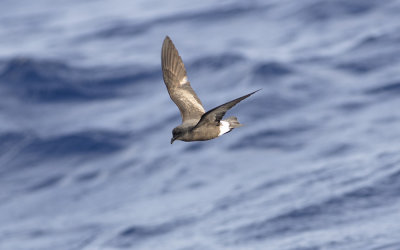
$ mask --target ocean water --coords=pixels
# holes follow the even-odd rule
[[[193,1],[173,0],[166,1],[152,0],[125,1],[119,0],[80,1],[76,0],[2,0],[0,7],[0,250],[100,250],[122,249],[155,250],[306,250],[329,249],[395,250],[400,248],[400,1],[344,0]],[[234,107],[227,115],[236,115],[245,126],[212,141],[187,143],[179,141],[170,146],[171,130],[181,122],[178,110],[167,94],[160,68],[161,43],[167,34],[171,37],[185,62],[191,83],[207,110],[257,89],[262,90]]]

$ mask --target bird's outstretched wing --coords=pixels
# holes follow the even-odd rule
[[[187,78],[186,70],[182,60],[178,52],[170,38],[167,36],[163,43],[161,57],[162,68],[163,74],[163,78],[169,94],[174,103],[178,106],[182,117],[182,123],[194,120],[198,121],[205,112],[201,102],[192,88]]]
[[[205,124],[211,124],[217,126],[219,125],[221,120],[227,111],[241,101],[247,98],[253,94],[259,91],[259,90],[253,92],[238,98],[226,103],[219,106],[203,114],[200,120],[195,127],[196,128],[201,126]]]

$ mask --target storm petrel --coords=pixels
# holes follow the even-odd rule
[[[161,58],[163,78],[169,94],[172,100],[179,108],[182,119],[182,124],[173,129],[172,134],[171,144],[176,140],[187,141],[201,141],[213,139],[231,131],[233,129],[242,126],[234,116],[228,118],[222,121],[222,119],[226,112],[238,103],[253,94],[259,90],[253,92],[221,105],[206,112],[205,111],[200,100],[192,88],[188,80],[185,67],[181,58],[178,52],[170,38],[167,35],[162,46]]]

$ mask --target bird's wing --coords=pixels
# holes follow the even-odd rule
[[[217,127],[220,123],[221,118],[222,119],[226,112],[238,103],[243,100],[247,98],[253,94],[259,91],[259,90],[253,92],[238,98],[226,103],[219,106],[203,114],[200,120],[195,127],[196,128],[201,126],[205,124],[213,124]]]
[[[169,94],[174,103],[178,106],[182,117],[182,123],[192,120],[198,121],[205,112],[205,111],[200,100],[192,88],[187,78],[186,70],[182,60],[178,52],[170,38],[167,36],[163,43],[161,57],[162,68],[163,74],[163,78]]]

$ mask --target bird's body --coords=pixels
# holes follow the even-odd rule
[[[175,140],[190,141],[201,141],[213,139],[231,131],[234,128],[242,126],[238,121],[236,117],[230,117],[224,120],[221,120],[227,111],[239,102],[253,94],[257,91],[251,93],[221,105],[207,112],[206,113],[200,100],[192,89],[187,77],[186,70],[177,50],[168,35],[163,42],[161,57],[162,64],[163,78],[170,96],[179,109],[182,117],[182,124],[173,129],[173,136],[171,140],[171,145]]]
[[[199,123],[197,121],[190,124],[183,124],[175,128],[175,133],[177,132],[181,135],[179,139],[180,140],[188,142],[191,141],[201,141],[213,139],[226,133],[230,132],[233,128],[243,126],[237,122],[236,125],[233,121],[236,117],[231,117],[226,120],[222,120],[219,125],[209,124],[205,124],[201,126],[195,126]],[[231,119],[231,123],[229,122]]]
[[[186,142],[193,141],[200,141],[209,140],[218,137],[219,132],[218,131],[214,129],[210,129],[209,126],[202,126],[198,128],[195,128],[196,123],[192,126],[188,126],[182,125],[175,128],[177,128],[182,131],[180,134],[179,140],[186,141]]]

